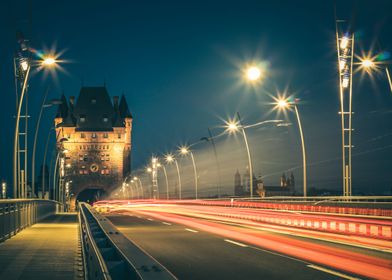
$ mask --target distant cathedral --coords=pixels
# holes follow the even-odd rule
[[[295,194],[295,179],[293,173],[291,172],[290,176],[286,177],[286,173],[283,173],[280,179],[280,186],[265,186],[261,176],[256,179],[253,175],[254,194],[258,193],[261,197],[272,196],[290,196]],[[236,173],[234,175],[234,196],[248,196],[250,192],[250,185],[249,174],[246,172],[242,177],[243,180],[241,180],[241,175],[237,169]]]

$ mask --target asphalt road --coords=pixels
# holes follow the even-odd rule
[[[156,259],[176,276],[180,279],[313,279],[350,279],[346,273],[339,275],[334,273],[340,273],[335,270],[311,264],[307,262],[286,256],[254,246],[195,229],[189,228],[183,225],[175,224],[148,218],[143,216],[109,215],[108,217],[129,239],[137,244]]]

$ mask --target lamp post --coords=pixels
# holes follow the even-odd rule
[[[198,178],[196,165],[193,153],[192,152],[188,147],[184,146],[182,147],[180,147],[180,153],[185,156],[185,155],[189,154],[191,157],[192,163],[193,163],[195,186],[195,199],[198,199]]]
[[[20,60],[20,70],[23,74],[23,79],[22,83],[21,92],[17,103],[17,107],[14,138],[13,161],[13,180],[14,198],[18,198],[24,193],[24,189],[26,189],[27,183],[27,177],[21,179],[24,179],[22,180],[19,179],[20,173],[18,175],[20,167],[18,167],[19,162],[18,159],[19,132],[19,126],[21,115],[21,113],[24,97],[27,90],[30,72],[32,65],[31,66],[32,60],[25,58]],[[57,61],[52,57],[46,57],[40,62],[41,67],[46,67],[54,65]],[[24,181],[24,186],[20,186],[20,181]],[[27,153],[27,148],[26,146],[24,152]]]
[[[36,151],[36,147],[39,129],[41,119],[42,117],[44,107],[45,108],[52,107],[50,106],[62,104],[61,100],[53,99],[49,101],[51,102],[46,103],[46,99],[49,91],[49,87],[45,93],[43,97],[42,103],[38,118],[36,125],[35,133],[34,138],[32,156],[32,194],[36,193],[35,192],[35,167]]]
[[[287,99],[280,98],[282,99],[277,99],[276,106],[275,108],[282,110],[290,109],[291,105],[293,107],[296,114],[298,126],[300,134],[301,140],[302,150],[303,170],[303,193],[304,197],[307,197],[307,178],[306,157],[306,151],[303,132],[301,121],[298,108],[298,99],[293,100],[295,101],[290,101]]]
[[[179,198],[181,201],[182,197],[182,188],[180,172],[178,163],[176,159],[172,154],[169,154],[165,156],[166,163],[167,162],[169,164],[173,162],[175,163],[177,172],[178,179],[179,193]]]
[[[169,199],[169,189],[168,178],[165,166],[162,164],[158,162],[157,165],[157,167],[160,167],[158,168],[162,167],[162,170],[163,168],[166,184],[166,196],[168,201]]]
[[[143,188],[142,183],[139,177],[134,176],[133,179],[136,183],[137,180],[139,182],[139,186],[141,191],[142,198],[144,198],[144,192]]]
[[[208,142],[211,142],[213,150],[216,163],[217,171],[217,186],[218,198],[220,198],[221,194],[221,175],[219,162],[216,149],[214,138],[210,129],[209,127],[208,129],[208,133],[209,137],[203,137],[199,140],[204,140]]]
[[[241,132],[243,136],[246,149],[247,153],[249,170],[250,193],[250,197],[252,200],[253,196],[253,171],[251,154],[248,142],[247,136],[245,131],[245,127],[242,125],[240,116],[238,112],[237,113],[238,123],[236,122],[230,121],[232,122],[227,122],[226,128],[229,133],[233,133],[239,130],[241,130]]]

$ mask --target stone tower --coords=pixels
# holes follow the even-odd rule
[[[108,194],[115,188],[120,186],[123,180],[131,172],[131,153],[132,117],[125,98],[123,95],[119,103],[119,97],[114,96],[112,102],[105,87],[82,87],[77,101],[71,96],[68,103],[64,95],[62,97],[62,103],[59,107],[55,119],[56,137],[59,162],[60,188],[61,183],[69,189],[67,198],[68,198],[72,209],[78,197],[83,191],[93,190]]]

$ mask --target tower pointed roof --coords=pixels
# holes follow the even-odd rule
[[[126,100],[124,94],[122,94],[121,99],[119,105],[119,111],[122,118],[132,118],[132,115],[130,111]]]
[[[112,131],[112,123],[111,121],[115,113],[108,93],[105,87],[82,87],[74,109],[74,115],[76,119],[76,125],[78,131]]]

